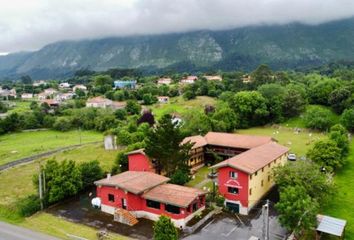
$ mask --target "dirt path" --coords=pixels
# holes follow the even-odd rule
[[[28,163],[40,158],[49,156],[59,152],[67,150],[71,150],[82,146],[92,144],[101,143],[101,141],[95,141],[97,142],[92,142],[88,143],[73,145],[56,149],[46,152],[38,154],[28,157],[23,158],[1,165],[0,166],[0,171],[16,166],[21,164]]]

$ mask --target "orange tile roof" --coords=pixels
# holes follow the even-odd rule
[[[160,202],[177,206],[182,207],[187,207],[199,196],[206,194],[206,192],[196,188],[187,187],[173,184],[162,184],[150,190],[143,194],[143,198]]]
[[[272,138],[267,136],[259,136],[245,135],[228,133],[214,132],[209,132],[205,135],[204,139],[205,138],[208,144],[213,145],[220,146],[237,148],[250,149],[264,144],[272,141]]]
[[[101,96],[96,96],[98,97],[94,97],[87,100],[88,103],[101,103],[109,101],[109,102],[112,101]]]
[[[94,181],[95,185],[99,185],[117,187],[132,193],[136,194],[140,194],[145,191],[164,183],[168,182],[171,179],[151,172],[133,171],[128,171],[115,175],[109,178],[102,179],[98,181]]]
[[[192,145],[192,149],[193,149],[197,148],[202,147],[208,144],[206,140],[203,136],[199,135],[195,135],[197,136],[193,136],[187,137],[183,139],[182,144],[189,142],[193,144],[194,143],[193,147]]]
[[[249,174],[252,174],[270,163],[289,151],[288,148],[278,144],[274,142],[270,142],[251,149],[247,151],[228,159],[211,167],[214,168],[219,168],[228,166],[233,168],[238,169]]]

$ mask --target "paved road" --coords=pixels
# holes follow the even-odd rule
[[[35,232],[31,230],[20,227],[2,222],[0,222],[0,240],[58,240],[60,239],[56,238],[40,233]]]

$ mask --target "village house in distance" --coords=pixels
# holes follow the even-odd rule
[[[214,153],[225,160],[211,167],[217,170],[218,176],[219,193],[225,198],[225,206],[237,213],[247,215],[249,212],[275,184],[271,175],[271,170],[277,166],[284,165],[287,159],[288,148],[276,143],[271,137],[263,136],[256,136],[235,134],[214,132],[210,132],[203,136],[193,136],[185,138],[182,143],[190,142],[195,144],[192,147],[188,164],[193,171],[205,165],[206,162],[211,162]],[[129,170],[156,173],[154,163],[145,153],[143,149],[133,151],[128,154]]]

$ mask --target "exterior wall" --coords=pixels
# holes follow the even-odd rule
[[[275,184],[272,178],[271,173],[272,169],[277,166],[283,165],[286,163],[287,159],[287,154],[284,154],[284,155],[275,160],[261,169],[257,171],[257,175],[256,173],[249,175],[249,188],[248,193],[249,203],[249,207],[251,208],[256,204],[259,202],[259,201]],[[263,180],[263,185],[262,183]]]
[[[190,159],[188,161],[188,166],[192,167],[193,168],[200,165],[203,165],[205,160],[204,157],[204,151],[203,147],[199,147],[201,148],[196,148],[191,150],[190,155]]]
[[[218,185],[220,194],[225,197],[225,200],[231,202],[237,202],[241,203],[242,207],[248,208],[248,174],[245,173],[236,169],[229,167],[223,167],[218,170]],[[235,187],[239,189],[239,193],[237,194],[233,194],[228,192],[228,187]],[[231,171],[236,172],[238,176],[237,175],[237,179],[234,179],[229,177],[229,172]],[[241,210],[241,205],[240,208]]]
[[[137,154],[132,154],[128,155],[128,159],[129,171],[145,171],[154,172],[155,174],[155,170],[149,158],[145,155],[140,153],[135,153]]]

